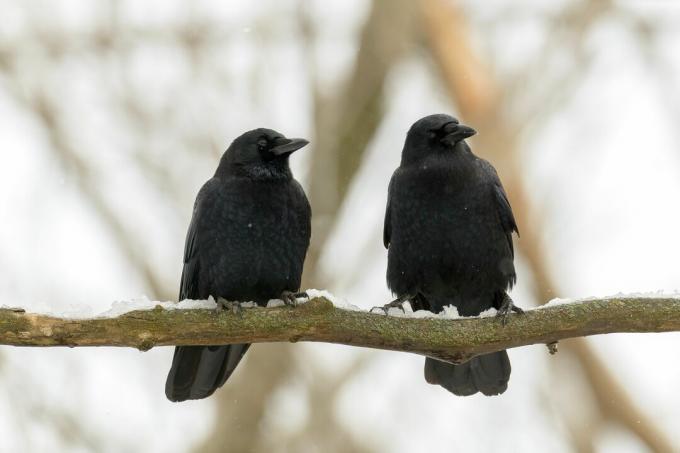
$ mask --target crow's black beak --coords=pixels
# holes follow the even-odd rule
[[[476,131],[471,127],[460,124],[453,123],[449,123],[444,126],[444,132],[447,134],[442,138],[442,142],[452,145],[462,140],[470,137],[476,134]]]
[[[286,138],[281,138],[276,140],[276,145],[270,149],[271,153],[276,156],[281,156],[290,154],[307,145],[309,141],[305,139],[297,138],[290,139]]]

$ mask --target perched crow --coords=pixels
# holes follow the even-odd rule
[[[475,156],[464,140],[477,132],[449,115],[437,114],[422,118],[413,125],[407,134],[400,165],[394,173],[389,186],[383,240],[388,252],[387,284],[398,298],[389,305],[398,307],[404,301],[409,300],[414,308],[438,312],[448,305],[454,305],[462,316],[476,315],[491,307],[497,308],[504,320],[509,311],[521,312],[505,292],[516,282],[512,236],[518,229],[505,192],[494,168],[485,160]],[[506,350],[476,357],[463,364],[455,365],[427,358],[425,364],[425,379],[432,384],[438,384],[457,395],[471,395],[478,392],[488,395],[500,394],[506,390],[511,368]]]
[[[214,177],[205,183],[197,195],[192,218],[186,238],[179,299],[205,299],[210,296],[229,301],[252,301],[264,306],[269,299],[279,298],[292,302],[300,285],[304,259],[310,238],[311,209],[303,189],[293,177],[289,165],[289,155],[309,143],[303,139],[289,139],[274,130],[261,128],[249,131],[235,139],[222,157]],[[250,345],[239,344],[223,346],[182,346],[176,348],[166,384],[166,396],[171,402],[205,398],[222,386],[234,370]]]

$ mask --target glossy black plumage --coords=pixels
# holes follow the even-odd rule
[[[414,124],[407,134],[400,165],[394,173],[389,186],[383,238],[388,251],[387,284],[394,294],[410,300],[414,308],[440,312],[445,305],[454,305],[463,316],[476,315],[490,307],[501,308],[507,296],[505,291],[515,283],[516,277],[513,261],[512,234],[517,228],[507,197],[495,170],[488,162],[474,155],[464,140],[476,132],[470,128],[462,125],[453,117],[440,114],[423,118]],[[453,365],[428,358],[424,369],[427,382],[439,385],[458,395],[470,395],[479,391],[489,396],[505,392],[510,373],[510,364],[506,351],[475,357],[462,365]]]
[[[284,292],[299,290],[304,260],[310,237],[311,210],[303,189],[292,176],[288,162],[289,154],[307,144],[306,140],[285,138],[278,132],[268,129],[257,129],[245,133],[235,140],[224,154],[213,178],[206,182],[197,195],[192,218],[186,239],[179,299],[205,299],[211,296],[232,301],[252,301],[264,306],[269,299],[280,298]],[[206,398],[227,381],[250,344],[221,346],[185,346],[176,348],[166,385],[166,396],[172,401]]]

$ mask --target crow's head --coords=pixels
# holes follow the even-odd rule
[[[456,144],[476,134],[476,131],[470,127],[460,124],[458,120],[450,115],[442,114],[434,114],[422,118],[413,124],[408,132],[402,156],[402,160],[407,162],[412,161],[416,161],[434,152],[441,152],[453,150]]]
[[[288,158],[292,153],[308,144],[307,140],[299,138],[290,139],[278,132],[271,129],[259,128],[245,133],[235,139],[224,154],[218,169],[218,173],[226,171],[231,172],[235,171],[257,177],[279,176],[289,173]]]

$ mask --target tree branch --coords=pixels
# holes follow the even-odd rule
[[[643,298],[628,296],[594,299],[530,310],[522,315],[512,315],[506,325],[491,317],[484,318],[446,319],[439,317],[420,318],[409,316],[393,316],[338,308],[325,298],[319,297],[297,307],[243,309],[239,315],[226,311],[218,313],[211,309],[167,310],[159,306],[155,309],[134,311],[112,318],[67,319],[46,315],[21,312],[16,309],[0,309],[0,344],[19,346],[120,346],[147,350],[154,346],[313,341],[415,353],[451,362],[462,362],[476,355],[526,345],[552,342],[568,338],[619,332],[657,332],[680,331],[680,297]]]

